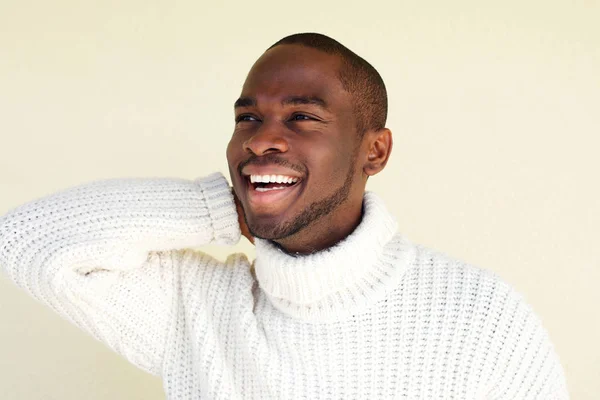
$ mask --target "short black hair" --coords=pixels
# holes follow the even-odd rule
[[[280,45],[289,44],[296,44],[312,48],[340,57],[342,65],[339,72],[339,78],[345,90],[352,96],[354,113],[356,117],[358,135],[362,137],[367,130],[378,130],[384,128],[386,123],[388,107],[387,92],[382,78],[376,69],[368,62],[337,41],[325,35],[317,33],[298,33],[283,38],[271,46],[268,50]]]

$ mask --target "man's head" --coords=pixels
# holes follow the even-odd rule
[[[372,66],[336,41],[320,34],[300,34],[287,37],[274,44],[258,59],[248,74],[240,97],[235,104],[236,126],[227,150],[227,156],[234,189],[243,207],[248,226],[254,236],[275,241],[287,250],[304,252],[328,247],[351,232],[360,220],[362,203],[367,177],[376,174],[385,166],[391,150],[391,132],[384,127],[387,111],[387,96],[382,79]]]

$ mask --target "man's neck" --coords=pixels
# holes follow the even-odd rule
[[[343,240],[353,232],[360,223],[362,218],[363,209],[362,202],[357,205],[350,205],[343,207],[311,224],[295,234],[272,242],[287,253],[291,255],[305,255],[317,252],[331,247]]]
[[[261,288],[277,308],[291,316],[308,320],[323,321],[350,315],[367,304],[372,304],[388,288],[396,285],[400,276],[414,255],[412,250],[408,251],[400,237],[388,247],[397,232],[397,221],[387,210],[383,202],[374,193],[366,193],[364,200],[364,211],[355,229],[349,234],[338,238],[341,242],[332,244],[325,250],[302,256],[289,255],[269,240],[257,239],[256,246],[255,273]]]

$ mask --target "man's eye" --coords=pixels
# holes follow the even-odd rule
[[[296,121],[307,120],[311,120],[314,119],[306,115],[302,114],[296,114],[292,116],[291,120]]]
[[[257,121],[258,119],[250,115],[241,115],[235,118],[235,122],[237,123],[245,121]]]

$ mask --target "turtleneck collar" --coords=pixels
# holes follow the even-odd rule
[[[306,320],[318,320],[337,319],[357,312],[383,297],[387,290],[397,284],[402,274],[414,258],[414,250],[412,245],[396,233],[397,223],[393,216],[389,213],[381,199],[373,193],[369,192],[364,195],[362,220],[355,230],[343,240],[332,247],[309,255],[292,255],[286,253],[268,240],[255,239],[256,250],[255,271],[260,286],[274,306],[288,315]]]

